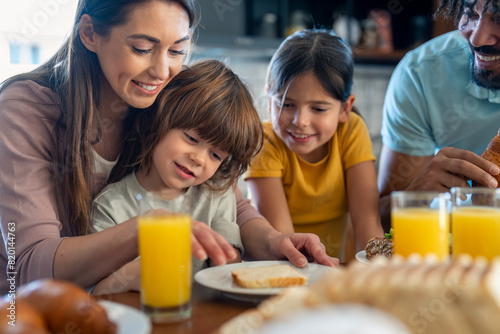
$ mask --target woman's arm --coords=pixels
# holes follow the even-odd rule
[[[275,230],[263,216],[259,214],[251,204],[249,200],[244,198],[239,188],[235,187],[235,191],[237,206],[237,223],[240,227],[241,238],[245,249],[245,257],[254,260],[289,259],[295,266],[302,267],[307,264],[307,259],[305,255],[314,259],[314,262],[333,267],[338,265],[338,259],[332,258],[326,254],[324,245],[320,242],[319,237],[313,234],[303,233],[299,233],[283,234]]]
[[[339,264],[338,259],[330,257],[326,254],[325,247],[320,241],[318,236],[310,233],[299,233],[283,234],[275,230],[266,220],[257,218],[247,221],[240,229],[246,256],[251,260],[280,260],[287,259],[293,264],[298,267],[304,267],[308,262],[308,258],[312,258],[314,262],[328,266],[335,267]]]
[[[134,259],[138,256],[137,228],[137,218],[132,219],[100,232],[84,236],[64,238],[57,249],[54,259],[54,278],[72,281],[84,287],[91,286],[103,278],[111,274],[124,265]]]
[[[363,250],[368,240],[373,237],[384,235],[380,221],[379,204],[379,198],[377,186],[377,180],[376,173],[373,161],[364,161],[353,166],[347,169],[346,174],[346,181],[349,210],[356,240],[356,251]]]
[[[253,200],[257,209],[269,222],[277,231],[284,233],[293,233],[294,231],[293,224],[289,210],[288,204],[283,187],[281,178],[269,177],[257,178],[250,178],[246,179],[247,184]]]
[[[54,278],[58,278],[72,281],[85,287],[90,286],[113,273],[124,265],[138,257],[137,220],[137,216],[120,224],[90,235],[78,237],[64,238],[57,250],[54,261]],[[225,264],[238,257],[237,251],[219,234],[203,222],[192,221],[192,251],[194,256],[202,261],[209,257],[217,265]]]
[[[199,260],[204,260],[208,257],[215,260],[211,260],[212,265],[220,265],[228,263],[232,263],[241,262],[241,257],[239,251],[233,248],[224,238],[208,227],[205,223],[197,221],[192,221],[192,252]],[[132,261],[127,263],[114,272],[105,276],[93,289],[92,294],[97,295],[130,291],[140,291],[140,259],[136,258]],[[114,227],[91,235],[97,235],[116,228]],[[130,245],[131,248],[137,248],[137,238],[135,238],[135,245]],[[66,266],[61,266],[71,272],[67,263]],[[121,226],[130,222],[128,221],[116,226]],[[106,264],[103,269],[107,269]]]
[[[64,136],[56,131],[59,114],[54,93],[49,89],[27,81],[13,84],[0,94],[0,157],[0,209],[0,217],[2,230],[10,225],[15,226],[16,241],[15,246],[16,258],[15,269],[17,273],[16,284],[20,285],[41,278],[57,278],[70,280],[85,287],[94,284],[137,256],[136,225],[134,221],[106,233],[77,237],[64,238],[69,232],[69,223],[64,221],[64,209],[60,210],[60,201],[55,195],[62,176],[70,171],[71,166],[59,165],[56,172],[54,168],[57,152],[56,141],[61,141],[64,147]],[[3,249],[0,253],[0,263],[5,270],[7,260],[5,252],[8,243],[7,234],[3,234]],[[0,290],[4,291],[4,284],[0,283]]]

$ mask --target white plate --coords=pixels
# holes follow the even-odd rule
[[[100,300],[99,302],[105,309],[109,319],[117,324],[117,334],[147,334],[151,333],[151,324],[149,318],[145,314],[138,310],[129,306],[105,300]]]
[[[316,307],[307,307],[298,309],[286,315],[265,321],[263,325],[251,333],[257,334],[292,334],[315,333],[343,334],[347,333],[354,334],[397,334],[410,333],[410,331],[401,321],[391,314],[386,312],[366,305],[343,303],[342,305],[328,304]]]
[[[194,278],[196,282],[207,287],[228,293],[239,295],[268,296],[280,293],[284,288],[274,288],[250,289],[241,287],[234,283],[230,272],[235,269],[242,268],[265,266],[278,265],[285,264],[293,266],[289,261],[248,261],[250,262],[245,262],[213,267],[202,270],[195,274]],[[330,267],[312,263],[310,263],[304,268],[299,268],[295,267],[296,270],[308,278],[307,285],[311,285],[327,271],[336,269]]]
[[[369,264],[370,262],[370,261],[366,256],[366,251],[364,250],[356,253],[355,257],[358,261]]]

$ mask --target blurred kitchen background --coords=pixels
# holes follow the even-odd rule
[[[373,143],[374,154],[378,157],[381,149],[380,131],[384,96],[393,69],[408,50],[412,49],[433,37],[453,29],[453,24],[441,20],[434,20],[432,15],[437,5],[437,0],[348,0],[341,1],[322,0],[210,0],[201,2],[201,26],[198,30],[199,35],[193,58],[209,58],[227,59],[234,70],[244,78],[253,91],[260,115],[263,119],[267,119],[267,102],[264,92],[264,84],[268,62],[281,41],[296,30],[315,27],[330,28],[349,42],[352,47],[356,62],[353,92],[356,96],[355,104],[367,123]]]
[[[273,53],[284,38],[297,30],[312,27],[332,28],[349,42],[352,47],[356,62],[353,92],[357,96],[355,104],[367,123],[373,142],[374,152],[378,158],[381,146],[380,131],[383,100],[390,76],[395,66],[407,51],[440,34],[453,29],[452,23],[431,19],[438,0],[347,0],[341,1],[317,0],[198,0],[201,14],[201,24],[191,59],[214,58],[227,61],[249,86],[254,95],[259,113],[263,119],[267,119],[266,100],[264,94],[264,83],[267,65]],[[32,69],[52,55],[62,42],[72,23],[77,0],[24,0],[13,2],[1,1],[0,9],[0,81],[14,74]]]

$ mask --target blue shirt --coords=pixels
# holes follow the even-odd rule
[[[381,133],[384,145],[397,152],[414,156],[432,156],[440,149],[448,146],[468,150],[480,155],[484,150],[489,142],[497,133],[500,126],[500,90],[490,90],[478,86],[471,81],[470,70],[471,55],[467,42],[457,30],[438,37],[407,53],[398,65],[392,75],[385,98]]]

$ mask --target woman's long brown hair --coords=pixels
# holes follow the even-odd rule
[[[69,231],[64,231],[69,235],[83,235],[89,233],[90,223],[89,219],[92,197],[90,192],[93,161],[91,154],[91,144],[100,141],[99,134],[92,133],[92,125],[96,124],[100,128],[98,116],[96,112],[101,98],[101,87],[99,78],[102,72],[96,54],[87,50],[79,38],[79,23],[82,15],[87,14],[92,18],[95,32],[102,36],[107,36],[114,27],[125,23],[134,7],[153,0],[79,0],[73,27],[70,35],[53,57],[32,72],[21,74],[8,79],[1,84],[0,92],[13,82],[24,80],[32,80],[41,85],[52,89],[57,97],[61,113],[56,125],[57,155],[54,160],[54,180],[57,185],[56,192],[61,222],[68,221]],[[178,3],[186,10],[190,20],[190,27],[194,29],[196,22],[192,0],[163,0],[170,3]]]
[[[171,129],[196,129],[199,136],[221,150],[229,153],[229,157],[223,161],[216,173],[204,185],[211,190],[219,192],[226,190],[236,182],[237,178],[245,172],[252,158],[260,151],[263,140],[263,129],[250,92],[234,72],[223,63],[216,60],[206,60],[197,62],[186,67],[174,78],[160,94],[156,101],[149,109],[133,111],[137,114],[126,120],[124,148],[119,160],[112,172],[109,181],[114,182],[133,172],[143,168],[147,172],[152,166],[153,153],[157,145]]]

